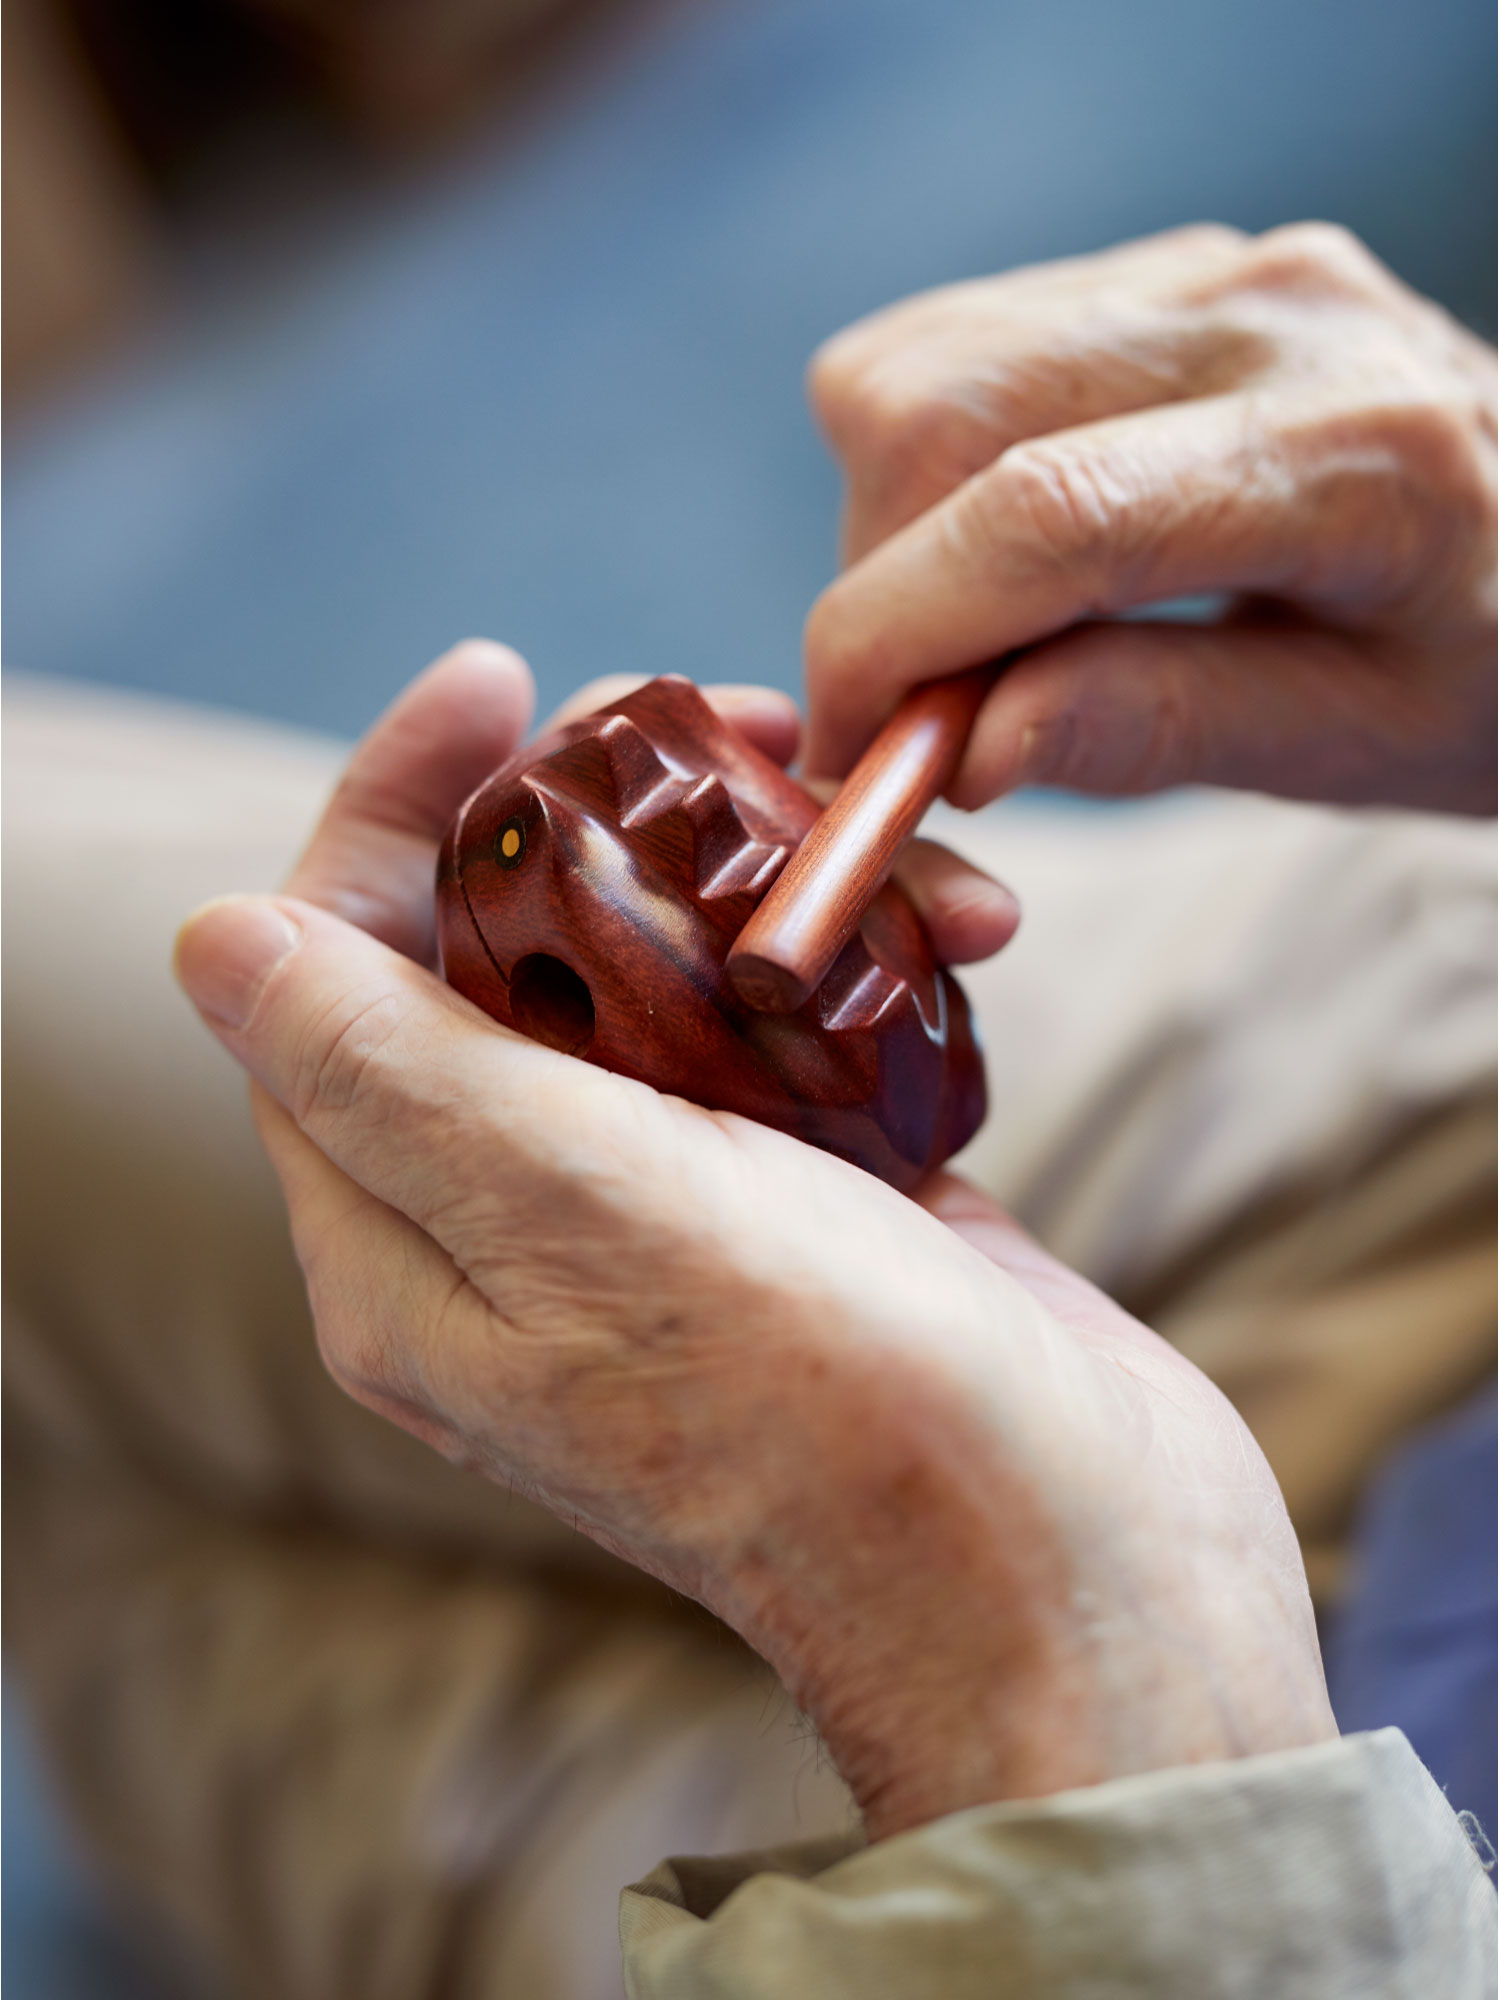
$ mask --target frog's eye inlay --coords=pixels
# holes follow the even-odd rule
[[[495,846],[495,855],[500,867],[507,869],[517,867],[524,857],[526,844],[525,828],[519,820],[511,820],[506,823],[499,833]]]

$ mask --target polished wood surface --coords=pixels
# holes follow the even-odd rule
[[[791,1013],[819,986],[889,875],[897,855],[929,807],[951,781],[976,714],[996,675],[991,667],[923,684],[908,696],[870,746],[753,913],[728,956],[728,975],[741,997],[758,1010]]]
[[[713,711],[689,681],[666,676],[526,747],[465,802],[444,842],[437,876],[438,934],[443,971],[452,985],[499,1022],[562,1051],[716,1110],[739,1112],[832,1151],[901,1188],[909,1188],[966,1142],[984,1115],[983,1073],[961,987],[937,964],[911,904],[891,885],[878,894],[813,993],[793,1012],[777,1015],[750,1006],[726,977],[726,956],[758,904],[820,818],[814,799]]]

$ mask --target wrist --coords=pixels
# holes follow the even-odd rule
[[[1069,1275],[1033,1261],[1026,1269],[1073,1317],[1063,1322],[1007,1274],[962,1288],[963,1267],[942,1272],[944,1311],[921,1319],[921,1339],[880,1337],[891,1300],[842,1322],[822,1304],[804,1328],[782,1318],[782,1363],[748,1384],[718,1462],[728,1475],[704,1561],[713,1605],[770,1663],[821,1734],[876,1838],[978,1804],[1092,1786],[1116,1777],[1306,1745],[1335,1734],[1300,1556],[1276,1481],[1228,1404],[1179,1357]]]
[[[1013,1481],[962,1467],[962,1452],[952,1451],[919,1470],[908,1464],[897,1495],[888,1485],[851,1511],[849,1481],[798,1513],[804,1531],[791,1548],[773,1530],[738,1577],[733,1621],[771,1663],[814,1724],[876,1840],[982,1803],[1047,1796],[1139,1773],[1304,1746],[1336,1735],[1301,1570],[1257,1572],[1251,1562],[1186,1534],[1097,1521],[1069,1532]]]
[[[1240,1644],[1226,1635],[1223,1653],[1146,1646],[1116,1629],[1102,1650],[1089,1639],[996,1649],[969,1619],[955,1620],[948,1637],[924,1644],[919,1662],[887,1661],[884,1674],[866,1657],[852,1674],[825,1662],[807,1704],[831,1757],[858,1802],[870,1839],[877,1840],[971,1807],[1011,1799],[1034,1799],[1157,1770],[1232,1760],[1328,1740],[1338,1734],[1315,1657],[1265,1658],[1247,1672]]]
[[[1022,1483],[971,1463],[951,1434],[940,1451],[882,1450],[878,1424],[866,1422],[811,1456],[818,1467],[816,1492],[800,1482],[795,1505],[762,1516],[753,1547],[722,1568],[733,1579],[723,1613],[776,1670],[798,1706],[808,1715],[876,1839],[972,1805],[1092,1784],[1111,1774],[1100,1704],[1078,1644],[1074,1565],[1060,1535]]]

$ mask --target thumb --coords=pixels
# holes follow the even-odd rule
[[[324,1154],[356,1184],[423,1227],[454,1255],[479,1255],[499,1232],[536,1240],[538,1217],[568,1179],[568,1149],[580,1127],[597,1148],[610,1145],[622,1115],[620,1081],[498,1027],[428,971],[353,925],[295,897],[222,898],[192,915],[179,933],[174,965],[179,982],[216,1036]]]

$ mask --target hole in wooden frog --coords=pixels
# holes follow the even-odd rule
[[[559,958],[539,952],[520,959],[511,974],[510,1011],[516,1028],[532,1039],[569,1055],[583,1055],[594,1036],[596,1018],[593,998],[584,980]]]

